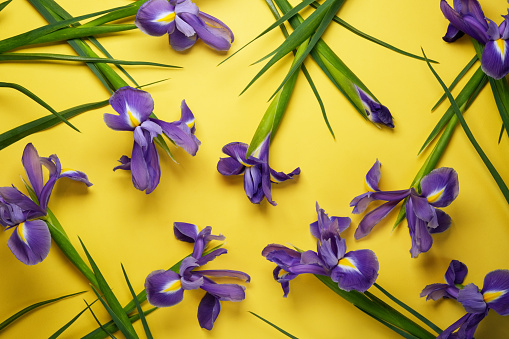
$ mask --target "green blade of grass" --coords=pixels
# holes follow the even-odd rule
[[[24,46],[28,44],[34,40],[53,32],[66,27],[79,21],[110,12],[117,10],[121,8],[127,8],[133,5],[124,6],[115,8],[92,13],[80,16],[70,19],[61,21],[51,24],[46,25],[30,31],[5,39],[0,41],[0,53],[6,52],[16,48]]]
[[[81,311],[74,317],[68,322],[58,330],[52,335],[48,338],[51,339],[55,339],[57,338],[64,332],[88,309],[97,301],[97,299],[89,305],[87,303],[87,307]]]
[[[383,41],[365,33],[354,27],[342,19],[334,15],[333,21],[337,23],[350,31],[355,34],[367,40],[389,49],[394,51],[400,54],[413,58],[424,61],[425,60],[422,56],[413,54],[414,53],[407,52],[403,50],[389,44]],[[312,7],[317,8],[322,5],[315,1],[311,5]],[[430,62],[435,63],[439,63],[436,61],[430,59]]]
[[[454,111],[465,133],[475,149],[488,169],[491,174],[499,187],[506,200],[509,204],[509,190],[505,183],[489,159],[484,152],[475,139],[462,115],[460,110],[457,104],[451,94],[442,80],[433,68],[430,63],[426,60],[428,66],[437,80],[440,84],[446,93],[449,100],[454,108]],[[424,51],[423,52],[423,56],[426,58]]]
[[[136,333],[126,313],[121,306],[118,300],[110,288],[104,277],[80,238],[80,242],[96,277],[98,288],[104,296],[104,300],[100,295],[95,287],[92,286],[94,291],[118,327],[127,338],[138,338]]]
[[[13,0],[8,0],[6,1],[5,1],[1,3],[0,4],[0,11],[1,11]]]
[[[9,88],[14,89],[22,93],[27,96],[31,99],[36,102],[40,105],[45,108],[57,117],[63,122],[65,123],[76,131],[81,132],[66,119],[56,111],[44,101],[36,95],[24,87],[20,85],[13,83],[0,82],[0,87]]]
[[[62,299],[85,293],[85,291],[69,294],[59,297],[47,300],[33,304],[25,308],[11,316],[7,319],[0,323],[0,331],[1,331],[18,319],[30,312],[48,304],[56,302],[62,300]]]
[[[297,339],[299,338],[292,335],[288,332],[282,329],[264,318],[253,312],[249,311],[248,311],[249,313],[266,323],[274,328],[280,332],[288,337],[295,339]]]
[[[146,319],[143,314],[143,311],[139,302],[138,302],[136,294],[130,282],[126,272],[123,265],[121,265],[124,276],[136,306],[136,308],[140,317],[147,339],[152,339],[153,337],[150,330],[147,322]]]
[[[114,323],[121,323],[117,316],[116,315],[111,309],[100,295],[94,287],[93,290],[94,292],[97,296],[99,301],[101,302],[112,318]],[[116,337],[105,328],[101,323],[97,317],[88,303],[85,301],[86,305],[87,304],[88,308],[94,319],[99,326],[101,330],[105,333],[112,339],[116,339]],[[129,335],[125,335],[127,339],[131,339]],[[122,332],[123,332],[123,327],[120,327]]]
[[[452,91],[457,84],[479,59],[478,58],[476,54],[463,69],[456,77],[448,88],[450,92],[451,91]],[[446,98],[446,94],[444,93],[434,106],[432,107],[431,111],[433,112]]]
[[[253,39],[239,49],[227,58],[217,65],[220,65],[232,57],[253,42],[264,35],[285,22],[286,21],[314,1],[315,0],[305,0],[296,6],[290,11],[277,20],[261,33]],[[302,39],[303,42],[306,39]]]
[[[409,339],[419,339],[421,338],[412,335],[387,322],[362,309],[358,307],[357,307],[360,311],[368,315],[382,324],[395,332],[404,338]]]
[[[102,325],[105,329],[105,331],[102,330],[102,328],[98,328],[90,333],[81,338],[83,339],[103,339],[107,337],[109,335],[106,333],[114,333],[118,331],[118,327],[116,325],[113,321],[109,321],[108,323]],[[136,314],[129,317],[129,322],[133,323],[141,318],[140,317],[139,314]],[[145,317],[157,309],[156,307],[155,307],[143,312],[143,314]]]
[[[49,61],[53,60],[60,61],[85,62],[104,63],[108,63],[122,65],[141,65],[162,67],[169,68],[182,68],[181,66],[177,66],[166,64],[156,63],[152,62],[138,61],[133,61],[121,60],[109,58],[96,58],[77,56],[61,54],[41,53],[4,53],[0,55],[0,62],[3,61]]]

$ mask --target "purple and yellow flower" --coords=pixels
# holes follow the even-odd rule
[[[218,172],[225,176],[238,175],[244,175],[244,189],[247,196],[252,203],[259,204],[265,197],[270,204],[277,205],[272,199],[271,190],[271,183],[279,183],[293,178],[293,176],[300,174],[300,168],[295,169],[289,173],[277,172],[268,165],[270,133],[263,141],[258,150],[255,154],[247,156],[248,145],[240,142],[233,142],[224,146],[222,150],[228,157],[220,159],[217,165]]]
[[[474,337],[474,334],[480,322],[487,316],[490,309],[503,316],[509,315],[509,270],[497,270],[490,272],[485,276],[483,288],[479,289],[475,284],[471,283],[465,286],[461,285],[467,273],[467,266],[453,259],[446,273],[447,287],[437,289],[437,286],[443,284],[433,284],[426,286],[421,293],[421,297],[427,295],[427,299],[431,299],[436,300],[442,297],[454,299],[461,303],[467,313],[441,333],[437,338],[443,339],[452,338],[461,338],[470,339]]]
[[[300,252],[277,244],[271,244],[265,247],[262,254],[266,259],[277,264],[273,274],[276,281],[281,283],[285,298],[289,292],[289,281],[301,274],[307,273],[327,276],[337,283],[339,288],[346,291],[354,290],[363,292],[369,289],[374,283],[378,275],[379,265],[376,255],[370,250],[366,249],[346,252],[346,241],[339,235],[350,225],[350,218],[344,217],[330,217],[317,204],[316,207],[318,216],[318,220],[310,225],[311,234],[317,239],[317,252],[311,251]]]
[[[177,273],[170,270],[155,270],[146,277],[145,286],[149,303],[157,307],[167,307],[175,305],[182,301],[185,290],[201,289],[207,292],[198,306],[198,320],[201,327],[210,331],[221,309],[220,301],[242,301],[245,297],[245,287],[237,284],[219,284],[210,279],[216,277],[225,277],[239,279],[249,283],[250,277],[244,272],[232,270],[197,270],[202,266],[220,255],[227,253],[227,250],[222,248],[216,249],[207,254],[202,255],[210,240],[224,240],[223,236],[212,235],[210,225],[200,231],[196,225],[177,221],[174,225],[174,232],[177,239],[182,241],[194,243],[193,254],[183,260]]]
[[[104,114],[104,120],[107,126],[114,130],[123,131],[133,131],[134,143],[131,157],[124,155],[118,160],[121,164],[113,169],[130,170],[134,187],[149,194],[156,188],[159,183],[161,173],[158,153],[153,139],[164,133],[176,145],[182,148],[188,153],[194,156],[198,150],[200,142],[195,135],[194,116],[183,99],[181,106],[181,119],[170,123],[150,117],[154,107],[154,101],[148,92],[129,87],[122,87],[111,96],[109,103],[118,114]]]
[[[205,13],[199,11],[198,6],[189,0],[149,0],[140,7],[136,15],[135,24],[143,33],[153,36],[161,36],[168,33],[169,37],[169,42],[172,48],[178,51],[186,50],[194,45],[198,38],[202,40],[209,46],[220,51],[227,51],[230,47],[234,39],[233,33],[223,22]]]
[[[506,76],[509,72],[509,54],[508,50],[509,28],[508,22],[509,18],[507,15],[503,16],[504,19],[498,27],[492,20],[486,18],[477,0],[454,0],[452,8],[445,0],[441,0],[440,6],[444,15],[450,22],[447,32],[443,39],[448,42],[452,42],[456,40],[465,33],[478,41],[485,46],[481,58],[481,66],[483,70],[487,75],[496,79],[500,79]]]
[[[354,198],[349,205],[355,208],[352,213],[358,214],[364,212],[372,201],[384,201],[386,202],[366,214],[359,224],[354,237],[359,239],[369,234],[374,226],[389,214],[396,206],[400,202],[406,198],[407,202],[405,206],[410,235],[412,241],[411,256],[416,257],[421,253],[429,250],[433,244],[432,234],[443,232],[448,229],[451,223],[450,216],[438,208],[446,207],[457,197],[459,190],[458,177],[453,168],[441,168],[433,170],[420,181],[421,191],[420,195],[414,188],[395,191],[380,191],[377,186],[380,179],[380,164],[377,160],[366,176],[365,180],[368,192]]]
[[[23,151],[22,162],[29,184],[35,196],[35,201],[21,192],[16,187],[0,187],[0,224],[7,229],[14,229],[7,243],[9,248],[18,260],[27,265],[34,265],[45,259],[49,252],[51,245],[51,235],[45,220],[49,199],[56,181],[61,178],[66,177],[84,183],[88,186],[92,185],[85,174],[79,171],[63,169],[56,154],[46,158],[39,156],[37,150],[30,142]],[[48,170],[48,179],[44,183],[43,166]]]

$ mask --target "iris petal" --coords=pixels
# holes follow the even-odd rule
[[[149,0],[140,7],[136,15],[135,24],[143,33],[153,36],[161,36],[168,32],[169,27],[173,20],[169,20],[175,17],[175,7],[165,0]]]
[[[147,298],[150,304],[157,307],[165,307],[172,306],[179,303],[183,298],[184,291],[181,287],[180,282],[180,276],[176,273],[170,270],[167,271],[163,270],[158,270],[150,273],[145,280],[145,289],[147,293]]]
[[[33,265],[38,263],[45,259],[49,252],[51,245],[51,236],[48,227],[44,221],[40,220],[31,220],[20,224],[17,226],[8,241],[7,244],[9,248],[18,260],[27,265]]]
[[[200,302],[198,309],[198,315],[197,313],[199,323],[201,327],[206,329],[211,330],[220,312],[221,308],[220,301],[216,297],[207,292]]]
[[[331,278],[338,283],[339,288],[348,291],[355,290],[363,292],[370,288],[376,280],[378,275],[379,265],[376,255],[370,250],[349,251],[343,258],[339,260],[336,268],[332,271]]]
[[[484,280],[484,283],[482,291],[484,299],[490,308],[496,311],[500,315],[504,316],[509,314],[509,270],[496,270],[487,274]]]

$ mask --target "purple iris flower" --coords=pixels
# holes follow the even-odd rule
[[[380,178],[380,164],[377,160],[366,176],[365,180],[368,192],[355,197],[350,204],[354,208],[352,213],[356,214],[363,213],[372,201],[386,201],[385,203],[367,213],[359,224],[354,237],[359,239],[369,234],[374,226],[384,218],[395,208],[398,203],[407,198],[405,208],[412,244],[410,252],[412,257],[417,257],[420,253],[428,251],[433,244],[432,234],[443,232],[448,229],[451,223],[450,216],[438,208],[446,207],[457,197],[459,190],[458,177],[453,168],[441,168],[433,170],[421,180],[421,191],[420,195],[414,188],[395,191],[379,191],[378,186]]]
[[[259,150],[258,155],[251,155],[247,156],[248,145],[240,142],[233,142],[224,146],[222,151],[230,157],[220,159],[217,165],[218,172],[225,176],[238,175],[244,174],[244,189],[248,198],[252,203],[259,204],[265,197],[269,203],[275,206],[277,204],[272,200],[271,189],[271,183],[280,183],[292,178],[296,175],[300,174],[300,167],[287,174],[282,172],[278,172],[269,167],[268,161],[269,153],[270,133],[262,143]]]
[[[198,306],[198,320],[201,327],[210,331],[221,309],[220,301],[242,301],[245,297],[245,287],[237,284],[219,284],[213,281],[210,277],[227,277],[239,279],[249,282],[250,278],[245,272],[230,270],[197,270],[203,265],[221,255],[227,253],[227,249],[219,248],[203,256],[204,249],[211,240],[225,240],[223,236],[212,235],[210,225],[200,231],[196,225],[176,221],[174,225],[174,233],[178,240],[194,243],[194,249],[192,255],[183,260],[177,273],[170,270],[155,270],[146,277],[145,286],[149,303],[157,307],[168,307],[178,304],[183,298],[184,291],[199,288],[207,292]]]
[[[475,284],[471,283],[465,286],[461,285],[467,272],[467,266],[453,259],[446,273],[446,280],[448,285],[447,292],[436,288],[439,284],[432,284],[425,287],[420,296],[426,295],[435,301],[441,297],[455,299],[463,305],[467,313],[441,333],[437,338],[443,339],[452,338],[462,338],[469,339],[474,337],[474,334],[480,322],[487,316],[490,309],[503,316],[509,315],[509,270],[497,270],[490,272],[485,276],[483,288],[479,289]],[[456,284],[456,289],[451,294],[452,283]]]
[[[316,207],[318,216],[318,220],[310,225],[311,234],[317,239],[317,252],[309,250],[302,253],[278,244],[272,244],[265,247],[262,254],[266,259],[277,264],[273,274],[276,281],[281,283],[285,298],[289,292],[289,281],[301,274],[308,273],[329,276],[334,282],[338,283],[338,287],[346,291],[354,290],[364,292],[374,284],[378,275],[379,265],[376,255],[370,250],[366,249],[346,252],[346,241],[340,237],[340,233],[350,225],[350,218],[344,217],[329,217],[317,204]]]
[[[169,36],[169,42],[172,48],[178,51],[186,50],[194,45],[198,38],[202,40],[209,46],[220,51],[227,51],[230,47],[234,39],[233,33],[223,22],[199,10],[196,4],[189,0],[149,0],[139,8],[135,21],[135,25],[144,33],[153,36],[161,36],[168,32]]]
[[[452,9],[445,0],[441,0],[440,6],[444,15],[450,22],[447,32],[443,39],[448,42],[452,42],[456,40],[465,33],[478,41],[485,46],[481,58],[481,66],[483,70],[487,75],[496,79],[500,79],[506,76],[509,72],[509,60],[508,45],[509,33],[508,16],[503,16],[504,19],[499,27],[489,19],[485,17],[480,5],[477,0],[454,0]]]
[[[360,99],[363,107],[368,117],[372,122],[392,128],[394,129],[393,118],[388,108],[375,100],[368,94],[354,84],[355,89],[356,89]]]
[[[148,92],[129,87],[122,87],[115,92],[109,100],[110,104],[119,115],[104,114],[104,120],[107,126],[114,130],[123,131],[133,131],[134,143],[131,158],[125,155],[118,160],[121,164],[113,169],[130,170],[134,187],[149,194],[156,188],[159,183],[161,174],[158,155],[154,141],[155,138],[164,133],[175,145],[182,147],[185,151],[194,156],[198,150],[200,142],[195,136],[194,116],[183,99],[181,106],[181,120],[169,123],[150,117],[154,107],[154,101]]]
[[[56,155],[51,155],[47,158],[39,156],[37,150],[30,142],[23,151],[22,162],[30,186],[37,200],[34,201],[14,187],[0,187],[0,224],[7,229],[14,229],[7,243],[9,248],[18,260],[27,265],[34,265],[45,259],[49,252],[51,244],[51,236],[47,225],[44,220],[47,214],[47,208],[50,196],[56,181],[63,177],[82,182],[88,186],[92,186],[87,177],[83,172],[72,170],[62,170],[60,162]],[[43,165],[48,171],[48,180],[44,183],[43,174]]]

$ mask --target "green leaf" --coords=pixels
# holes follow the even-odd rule
[[[84,293],[85,293],[85,291],[81,291],[81,292],[74,293],[51,299],[40,302],[38,302],[27,307],[16,313],[4,321],[0,323],[0,332],[12,323],[20,318],[26,314],[41,307],[58,301],[63,299]]]
[[[314,32],[320,27],[321,32],[326,28],[321,25],[325,15],[330,16],[330,10],[332,6],[339,8],[338,4],[342,4],[345,0],[326,0],[326,2],[316,10],[296,29],[292,33],[281,45],[272,52],[256,62],[255,63],[260,62],[273,55],[273,56],[255,76],[240,94],[244,93],[251,85],[273,65],[288,53],[295,49],[312,35],[316,35],[319,39],[320,34]],[[313,45],[317,42],[312,38],[314,42]]]
[[[82,241],[80,238],[80,242],[94,272],[99,290],[103,293],[104,300],[100,295],[95,287],[92,286],[99,299],[123,334],[129,339],[138,337],[126,313],[121,306],[118,300],[107,283],[95,262],[92,258]]]
[[[452,91],[457,84],[470,69],[471,69],[478,59],[477,55],[475,55],[463,69],[456,77],[449,87],[448,86],[449,91]],[[445,92],[433,107],[431,110],[432,112],[445,100],[446,96]]]
[[[419,339],[421,338],[412,335],[387,322],[366,311],[361,309],[357,307],[360,311],[370,316],[385,326],[389,328],[398,334],[407,339]]]
[[[248,312],[261,320],[274,328],[280,332],[288,337],[295,339],[299,339],[298,338],[294,336],[267,320],[257,314],[253,312],[250,311]]]
[[[375,43],[389,49],[406,56],[424,61],[425,59],[421,56],[410,53],[384,42],[357,29],[342,19],[334,15],[333,21],[337,23],[350,31],[355,34],[367,40]],[[322,5],[315,1],[311,5],[312,7],[317,8]],[[439,63],[436,61],[430,59],[430,62],[435,63]]]
[[[21,47],[30,44],[34,40],[72,24],[82,20],[86,19],[106,13],[122,8],[127,8],[133,5],[124,6],[115,8],[97,12],[84,15],[74,18],[66,20],[61,21],[41,27],[0,41],[0,53],[6,52],[15,48]]]
[[[307,80],[318,102],[325,122],[333,138],[335,139],[334,133],[328,119],[323,102],[313,81],[311,77],[304,64],[302,64],[301,69]],[[280,16],[272,0],[265,0],[277,21],[280,17]],[[280,28],[285,38],[288,38],[289,35],[287,31],[285,26],[281,23]],[[295,56],[296,51],[294,51]]]
[[[428,326],[438,334],[439,334],[443,332],[443,330],[441,329],[425,317],[418,312],[413,309],[409,306],[398,299],[376,283],[375,282],[373,286],[380,290],[380,291],[390,299],[401,307],[403,308]]]
[[[121,265],[122,269],[126,282],[133,297],[133,301],[135,302],[136,308],[140,317],[141,323],[142,321],[143,326],[147,339],[151,339],[153,338],[146,320],[143,314],[143,311],[131,284],[128,277],[123,265]]]
[[[87,307],[80,312],[68,322],[58,330],[52,335],[48,338],[51,339],[55,339],[57,338],[79,318],[86,310],[90,308],[90,306],[94,304],[98,299],[97,299],[91,304],[89,306],[87,302]]]
[[[218,66],[220,65],[232,57],[250,44],[270,31],[275,28],[282,24],[300,11],[315,0],[304,0],[283,16],[271,25],[261,33],[238,50],[220,63],[219,62]],[[300,44],[296,44],[296,48]],[[306,39],[302,39],[303,42]]]
[[[0,134],[0,150],[28,136],[55,126],[61,123],[60,119],[53,115],[50,115],[43,117],[19,126]],[[84,112],[102,107],[108,105],[108,100],[80,105],[60,112],[59,114],[66,119],[69,119]]]
[[[45,102],[33,93],[24,87],[20,85],[13,83],[0,82],[0,87],[9,88],[15,89],[16,90],[24,94],[52,113],[56,116],[62,121],[75,130],[79,132],[79,130],[66,119]]]
[[[103,305],[112,318],[115,324],[122,324],[122,323],[117,316],[111,309],[106,302],[100,295],[97,290],[93,287],[94,292],[98,298],[98,299]],[[104,327],[100,322],[99,320],[93,311],[87,303],[88,308],[90,311],[94,319],[99,326],[101,330],[105,332],[110,338],[115,339],[116,339],[116,337],[106,329]],[[124,332],[128,333],[124,336],[128,339],[132,339],[128,332],[123,325],[119,326],[118,326],[123,334]]]
[[[8,0],[6,1],[5,1],[1,3],[0,4],[0,11],[1,11],[13,0]]]
[[[106,330],[101,329],[103,328],[98,328],[85,336],[81,338],[83,339],[102,339],[107,337],[109,332],[110,333],[114,333],[118,331],[118,327],[116,325],[113,321],[109,321],[109,322],[101,326]],[[141,318],[140,317],[139,314],[136,314],[129,317],[129,322],[133,323]],[[156,307],[155,307],[143,312],[143,315],[146,316],[148,315],[157,309]]]
[[[437,80],[443,88],[446,93],[449,100],[454,109],[456,116],[467,136],[470,141],[481,158],[495,180],[506,200],[509,204],[509,190],[505,183],[493,165],[475,139],[462,115],[460,109],[451,94],[442,80],[436,72],[431,65],[427,59],[426,61],[428,66]],[[423,56],[426,58],[424,51],[423,52]]]

